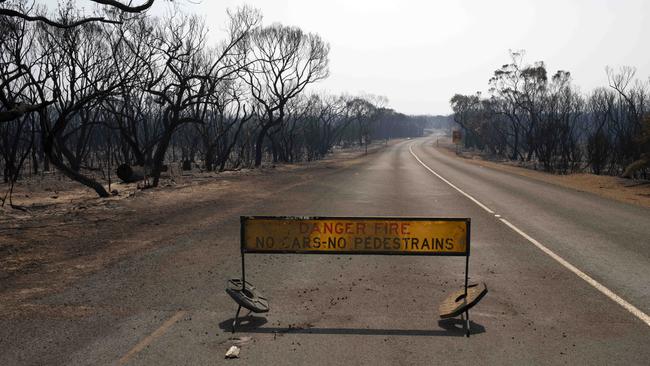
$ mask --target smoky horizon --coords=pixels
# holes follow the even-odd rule
[[[571,1],[503,0],[488,1],[470,0],[437,2],[425,1],[296,1],[254,0],[198,1],[177,0],[155,2],[148,13],[160,17],[181,12],[202,16],[209,28],[209,43],[216,45],[222,39],[227,10],[247,5],[260,10],[265,25],[276,23],[299,27],[305,31],[318,34],[330,44],[330,76],[312,87],[311,91],[338,94],[369,94],[386,96],[392,109],[410,115],[444,115],[452,113],[449,101],[454,94],[489,93],[488,81],[502,65],[511,62],[509,51],[525,51],[524,64],[529,65],[543,61],[550,75],[559,70],[571,72],[571,83],[585,95],[600,87],[609,87],[606,66],[615,69],[625,66],[634,68],[639,82],[647,83],[650,76],[650,52],[643,41],[650,32],[650,3],[639,0],[575,0]],[[37,0],[35,4],[42,4],[53,10],[57,0]],[[87,14],[94,8],[89,2],[77,1]]]

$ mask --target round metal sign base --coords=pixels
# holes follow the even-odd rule
[[[243,288],[241,279],[232,279],[228,281],[228,285],[226,291],[233,299],[237,304],[255,313],[264,313],[269,311],[268,300],[263,296],[259,292],[253,285],[246,281],[244,290]]]
[[[467,287],[467,297],[465,297],[465,290],[463,289],[457,291],[448,296],[439,306],[439,314],[441,319],[455,317],[463,313],[471,308],[479,302],[485,295],[488,291],[484,282],[479,284],[472,284]]]

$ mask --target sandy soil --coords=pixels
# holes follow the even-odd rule
[[[270,165],[257,169],[245,169],[220,173],[192,173],[163,179],[160,188],[140,190],[135,184],[113,184],[111,189],[117,189],[118,195],[105,199],[97,198],[94,192],[62,177],[52,176],[31,180],[15,187],[14,204],[23,206],[24,210],[6,208],[0,209],[0,316],[14,316],[39,310],[24,306],[26,301],[60,290],[77,279],[99,270],[126,256],[139,252],[158,243],[180,237],[203,225],[209,225],[226,217],[238,208],[313,178],[334,168],[341,168],[361,162],[366,154],[360,149],[339,150],[322,161],[287,165]],[[370,146],[369,154],[379,151],[384,144]]]
[[[451,144],[449,140],[441,137],[439,141],[439,150],[449,155],[464,159],[470,163],[528,177],[549,183],[581,191],[593,193],[601,196],[622,202],[633,204],[645,207],[650,207],[650,181],[625,179],[619,177],[581,173],[562,175],[552,174],[523,167],[517,165],[517,162],[491,160],[486,156],[476,152],[468,151],[461,151],[457,154],[455,145]]]

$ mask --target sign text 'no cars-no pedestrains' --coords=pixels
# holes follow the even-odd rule
[[[242,251],[247,252],[322,253],[374,254],[459,255],[464,256],[469,254],[469,219],[381,218],[336,218],[330,217],[318,218],[272,217],[242,217]]]

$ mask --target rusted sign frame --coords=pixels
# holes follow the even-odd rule
[[[240,244],[242,275],[242,291],[244,291],[246,285],[245,268],[245,254],[309,254],[342,255],[395,255],[436,256],[463,256],[466,258],[465,263],[464,286],[464,295],[467,296],[469,267],[471,228],[471,218],[438,218],[416,217],[359,217],[352,216],[348,217],[340,216],[240,216]],[[286,250],[259,250],[246,248],[245,225],[246,221],[252,219],[283,220],[355,220],[384,221],[388,220],[393,221],[443,221],[466,222],[466,249],[464,253],[454,252],[406,252],[368,251],[356,251],[312,250],[302,250],[298,249]],[[469,309],[465,311],[466,330],[466,336],[470,337]],[[239,304],[233,324],[233,334],[235,331],[241,309]]]

